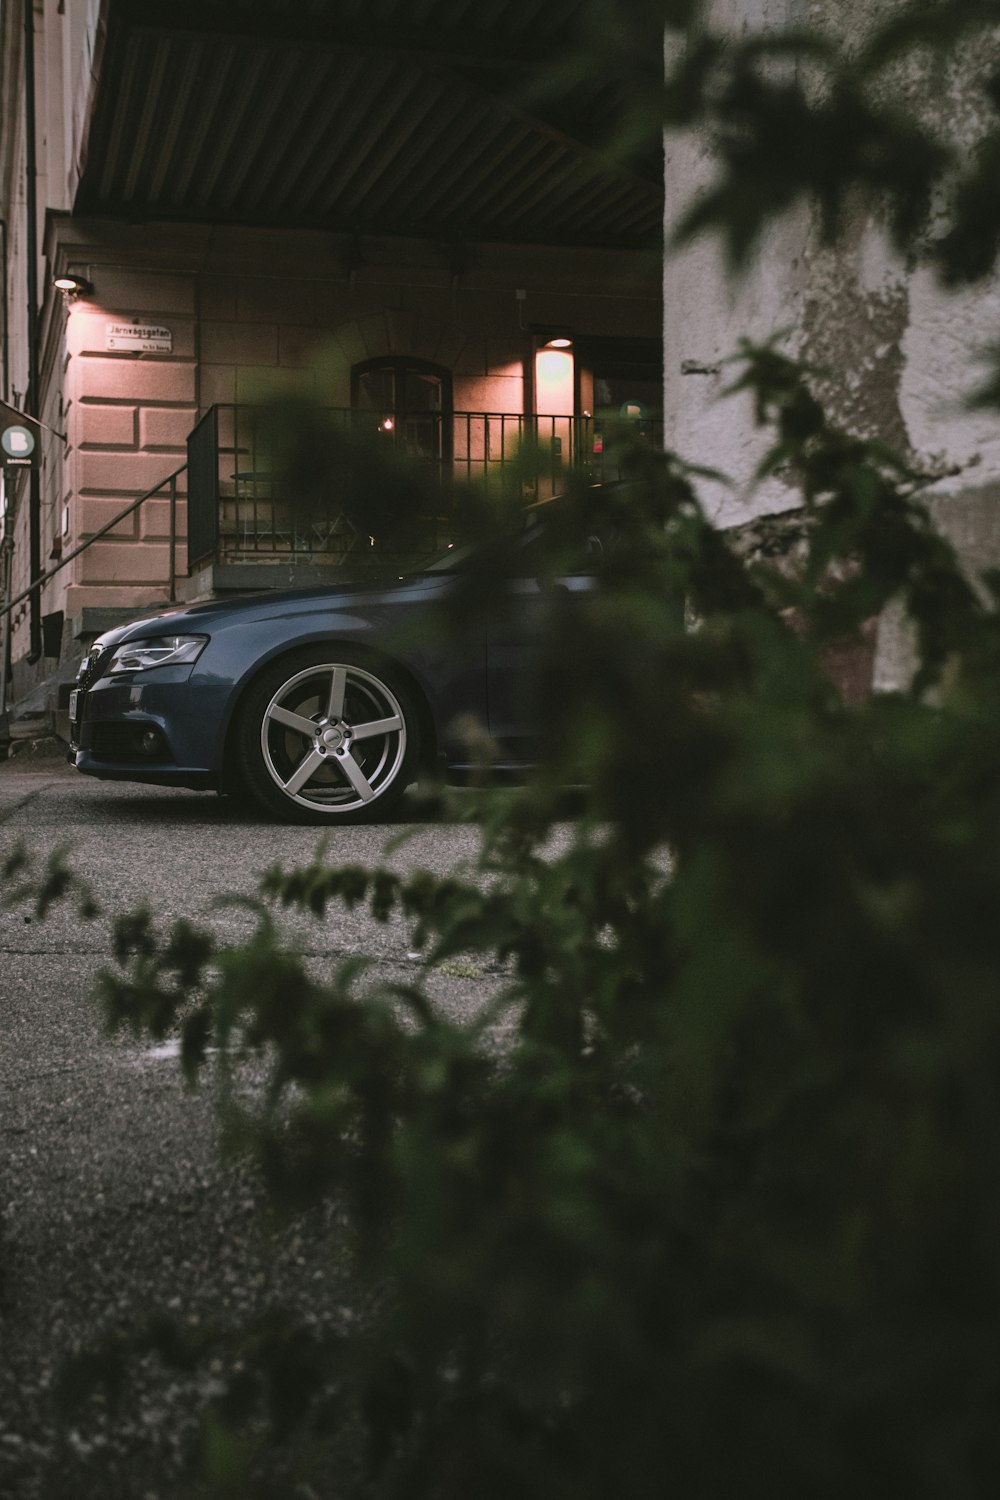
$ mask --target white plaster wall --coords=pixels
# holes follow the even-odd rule
[[[788,328],[787,350],[829,371],[816,383],[831,415],[851,431],[884,439],[935,479],[925,497],[973,575],[1000,564],[1000,423],[995,412],[971,410],[967,399],[983,376],[982,351],[1000,340],[1000,276],[957,290],[945,290],[928,270],[904,264],[888,245],[877,204],[858,204],[837,247],[824,247],[806,210],[773,225],[753,265],[738,282],[728,276],[717,244],[705,240],[666,258],[664,276],[665,326],[665,395],[669,443],[692,462],[719,467],[734,478],[732,490],[708,484],[704,491],[710,512],[723,527],[796,505],[796,493],[773,482],[755,489],[751,479],[768,439],[755,430],[749,402],[722,395],[729,373],[725,362],[742,335],[757,340]],[[940,134],[970,152],[991,118],[991,106],[974,81],[991,38],[979,36],[964,55],[945,67],[923,58],[895,70],[881,82],[886,95],[922,112]],[[886,16],[900,0],[829,0],[822,5],[794,0],[718,0],[711,18],[736,34],[800,22],[822,26],[849,50],[857,46],[877,15]],[[666,235],[715,173],[706,143],[667,136]],[[882,623],[876,678],[882,687],[905,680],[911,660],[906,624],[895,615]]]
[[[955,493],[967,468],[1000,474],[1000,437],[991,418],[968,411],[965,400],[976,382],[975,355],[1000,334],[1000,281],[951,292],[943,290],[927,269],[908,270],[890,248],[878,222],[878,205],[850,215],[842,241],[833,249],[822,246],[808,210],[798,210],[772,226],[752,266],[737,280],[728,274],[718,242],[706,238],[665,258],[666,400],[671,441],[686,458],[723,467],[737,482],[737,489],[717,512],[723,524],[734,524],[766,509],[795,502],[772,488],[754,496],[746,487],[764,445],[753,429],[750,403],[721,396],[732,372],[724,364],[742,336],[760,340],[787,329],[787,351],[829,368],[830,378],[822,392],[846,426],[888,439],[947,475],[940,493]],[[829,28],[849,50],[864,36],[876,9],[868,0],[831,0],[822,6],[789,0],[719,0],[710,18],[736,35],[807,21]],[[667,237],[715,173],[711,154],[704,142],[667,136]],[[983,127],[987,108],[958,69],[932,97],[933,121],[943,134],[970,145]],[[926,78],[914,68],[907,76],[886,81],[908,104],[927,105]],[[897,0],[881,0],[877,8],[884,16]]]
[[[721,243],[714,237],[703,237],[681,249],[671,249],[675,230],[699,194],[714,179],[715,169],[708,143],[689,134],[667,133],[665,144],[665,215],[664,326],[665,363],[664,382],[666,444],[692,463],[720,470],[733,484],[702,483],[700,489],[710,515],[722,526],[737,525],[757,514],[788,509],[796,500],[779,482],[754,488],[752,478],[769,445],[767,437],[755,428],[750,398],[724,394],[737,373],[731,361],[742,337],[761,342],[780,329],[790,328],[789,350],[799,347],[797,325],[803,285],[803,262],[809,238],[808,215],[796,213],[773,227],[759,253],[738,278],[731,275]],[[718,0],[708,11],[707,23],[738,37],[765,27],[780,27],[791,20],[792,0]],[[668,39],[667,66],[673,61]]]
[[[934,489],[939,496],[954,496],[988,475],[1000,475],[1000,424],[995,411],[971,408],[967,396],[984,377],[986,351],[1000,333],[1000,285],[975,286],[944,295],[926,270],[918,270],[909,277],[910,314],[903,342],[904,363],[900,388],[900,402],[912,448],[925,462],[945,472]]]

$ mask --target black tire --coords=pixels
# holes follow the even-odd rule
[[[329,824],[382,820],[399,800],[414,777],[419,760],[419,717],[411,695],[388,668],[345,646],[307,648],[265,670],[250,689],[240,709],[236,725],[236,760],[246,787],[261,806],[281,821]]]

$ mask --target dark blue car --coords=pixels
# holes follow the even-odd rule
[[[425,770],[459,771],[469,766],[468,723],[487,729],[498,765],[526,765],[536,756],[536,734],[524,707],[523,677],[545,598],[554,585],[568,597],[592,584],[587,558],[600,553],[598,538],[586,538],[580,565],[558,580],[540,577],[537,552],[547,526],[530,514],[523,531],[511,540],[503,569],[503,608],[481,614],[457,644],[454,632],[431,627],[438,607],[469,577],[470,552],[458,547],[409,577],[254,595],[176,608],[104,633],[83,662],[70,706],[72,755],[79,771],[97,777],[196,788],[248,791],[262,807],[283,820],[328,823],[382,819],[414,780]]]

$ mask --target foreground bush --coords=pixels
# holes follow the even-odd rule
[[[265,906],[253,941],[224,951],[185,923],[161,938],[142,914],[119,922],[119,970],[104,979],[110,1020],[184,1035],[184,1066],[196,1077],[211,1046],[229,1067],[251,1054],[266,1065],[264,1090],[232,1090],[230,1131],[259,1160],[276,1203],[298,1208],[336,1194],[349,1209],[349,1250],[367,1317],[334,1337],[284,1323],[243,1332],[243,1369],[207,1416],[207,1473],[222,1494],[345,1494],[336,1442],[365,1449],[351,1494],[486,1497],[980,1495],[998,1470],[997,1377],[998,948],[1000,707],[996,609],[973,595],[918,506],[919,482],[879,449],[830,430],[799,372],[770,348],[746,351],[743,375],[776,433],[773,461],[793,466],[814,519],[799,576],[738,561],[702,519],[690,477],[676,461],[638,451],[602,586],[570,620],[556,588],[535,690],[549,709],[550,760],[529,788],[485,799],[480,869],[459,879],[340,867],[328,857],[265,877],[265,896],[334,919],[338,904],[368,903],[376,921],[401,912],[429,963],[497,964],[509,979],[503,998],[470,1029],[441,1019],[422,988],[369,989],[357,962],[319,983],[281,943]],[[847,710],[822,668],[824,649],[900,594],[920,628],[922,666],[910,691]],[[550,844],[568,778],[585,787],[580,815]],[[203,1355],[157,1332],[170,1358]],[[698,625],[686,631],[675,604],[683,594]]]

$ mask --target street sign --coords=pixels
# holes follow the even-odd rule
[[[173,338],[172,329],[159,325],[117,322],[110,322],[106,325],[105,348],[109,351],[121,352],[170,353],[173,347]]]
[[[0,429],[0,451],[4,468],[30,468],[37,464],[37,443],[34,433],[21,422],[9,423]]]

